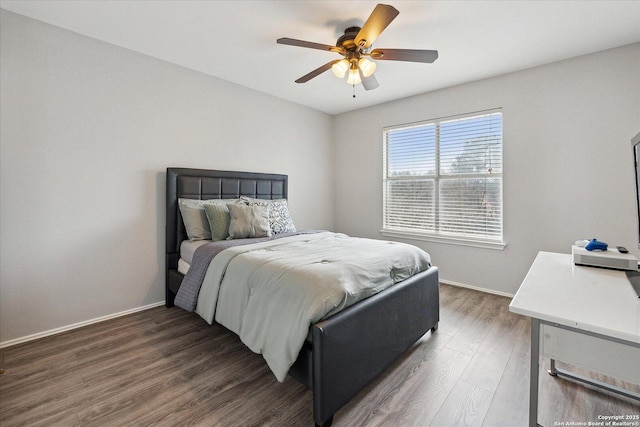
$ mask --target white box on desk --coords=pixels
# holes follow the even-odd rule
[[[620,253],[616,248],[609,249],[606,251],[589,251],[582,247],[574,245],[572,247],[573,262],[577,265],[591,266],[614,269],[621,270],[638,270],[638,261],[633,255]]]

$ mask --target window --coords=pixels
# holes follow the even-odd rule
[[[429,121],[416,124],[384,128],[383,233],[406,235],[457,243],[503,248],[502,189],[502,114],[498,109],[486,112]]]

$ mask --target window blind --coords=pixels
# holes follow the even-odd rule
[[[502,241],[503,231],[502,200],[502,113],[496,110],[486,112],[430,121],[412,125],[386,128],[383,132],[384,141],[383,230],[494,241]]]

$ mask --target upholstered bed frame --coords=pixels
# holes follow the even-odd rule
[[[314,421],[316,425],[330,426],[336,412],[429,330],[436,331],[439,319],[439,287],[437,266],[427,270],[399,283],[328,318],[311,326],[312,344],[307,343],[301,351],[289,374],[313,390],[313,403]],[[166,210],[166,306],[171,307],[183,277],[177,270],[181,242],[187,238],[185,229],[178,207],[178,198],[207,199],[249,197],[267,199],[288,198],[288,175],[178,168],[167,168]]]

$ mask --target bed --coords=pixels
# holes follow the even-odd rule
[[[414,275],[327,318],[311,325],[309,335],[288,374],[312,389],[314,422],[318,426],[330,426],[336,412],[428,331],[437,330],[439,319],[439,288],[437,267],[432,266],[426,270]],[[166,306],[171,308],[185,276],[178,269],[181,243],[188,237],[178,204],[179,199],[236,199],[243,196],[255,199],[275,200],[288,198],[288,175],[180,168],[168,168],[166,175]]]

